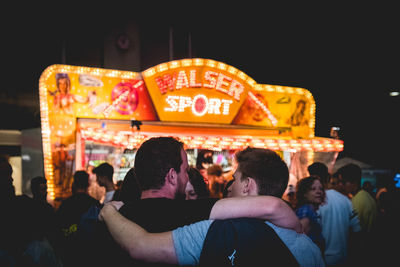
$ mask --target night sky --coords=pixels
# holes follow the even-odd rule
[[[98,32],[122,17],[139,21],[144,36],[164,32],[172,25],[175,36],[175,49],[185,52],[183,41],[190,32],[192,39],[192,56],[217,60],[236,67],[254,79],[257,83],[299,87],[307,89],[312,93],[316,102],[316,136],[329,137],[330,126],[340,126],[346,150],[340,156],[349,156],[377,167],[400,169],[399,151],[400,145],[398,131],[400,108],[400,99],[388,96],[391,90],[400,90],[399,78],[400,42],[398,37],[399,19],[395,13],[396,7],[369,5],[308,5],[285,6],[278,9],[264,5],[246,7],[244,1],[241,5],[217,6],[200,2],[188,8],[183,3],[173,5],[134,6],[127,9],[121,6],[104,7],[99,10],[78,6],[54,8],[42,11],[40,7],[10,10],[14,16],[2,18],[2,96],[12,97],[18,94],[38,89],[38,82],[41,72],[49,65],[60,63],[61,41],[65,33],[70,38],[79,38],[72,29],[85,24],[87,29]],[[38,122],[25,122],[21,119],[20,124],[27,126]],[[1,112],[8,112],[7,105],[3,104]],[[20,127],[14,121],[12,127]],[[2,127],[10,128],[5,122]],[[153,41],[143,39],[144,43]]]

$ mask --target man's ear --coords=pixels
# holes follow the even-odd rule
[[[248,190],[248,195],[258,195],[258,187],[256,182],[255,179],[254,179],[250,177],[246,178],[248,179],[248,186],[247,184]]]
[[[175,170],[174,168],[170,168],[170,169],[167,174],[166,177],[166,183],[168,183],[172,185],[176,185],[178,182],[178,175]]]
[[[246,177],[248,178],[246,178],[241,182],[243,183],[242,192],[244,195],[248,195],[250,190],[250,178]]]

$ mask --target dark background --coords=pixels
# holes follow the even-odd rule
[[[116,26],[133,21],[140,28],[140,68],[129,71],[142,71],[150,67],[169,60],[169,30],[173,28],[173,59],[180,59],[188,56],[213,59],[236,67],[254,79],[257,83],[299,87],[307,89],[313,94],[316,104],[316,136],[329,137],[330,126],[340,126],[345,149],[340,156],[348,156],[379,168],[399,169],[399,152],[400,144],[398,133],[400,97],[390,97],[388,92],[399,89],[399,20],[394,7],[374,4],[366,5],[302,4],[273,7],[265,5],[256,6],[243,2],[228,2],[225,6],[207,2],[197,2],[189,6],[187,2],[155,3],[151,5],[137,4],[127,6],[123,3],[111,2],[106,6],[85,6],[69,3],[58,6],[21,5],[3,11],[9,15],[1,18],[1,69],[0,110],[1,114],[0,129],[26,129],[40,126],[38,91],[39,77],[45,68],[53,64],[65,64],[107,68],[102,60],[102,45],[104,35]],[[189,51],[189,33],[191,37],[191,51]]]

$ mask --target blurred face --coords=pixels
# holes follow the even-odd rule
[[[328,187],[331,189],[333,189],[339,192],[343,192],[344,186],[342,181],[337,177],[331,177],[329,181],[329,183]]]
[[[96,173],[96,180],[99,185],[100,186],[104,186],[106,185],[105,180],[106,178],[104,176],[98,175]]]
[[[206,169],[203,169],[199,170],[199,171],[203,177],[206,184],[207,184],[208,186],[209,182],[207,171]]]
[[[177,193],[181,195],[185,195],[185,192],[186,186],[189,180],[188,175],[188,171],[189,167],[188,163],[187,156],[186,152],[182,149],[181,152],[182,163],[180,167],[180,171],[178,174],[178,188]]]
[[[198,196],[197,195],[194,189],[192,184],[191,184],[189,180],[186,185],[185,192],[186,196],[186,200],[192,200],[197,199]]]
[[[344,189],[344,193],[347,194],[352,194],[354,195],[357,191],[357,186],[358,188],[357,184],[349,182],[345,182],[343,187]]]
[[[215,180],[214,178],[215,182],[216,182],[220,184],[224,184],[225,182],[224,178],[221,174],[221,176],[215,176]]]
[[[221,174],[221,176],[213,175],[208,175],[207,177],[209,182],[213,183],[212,184],[216,183],[220,184],[224,184],[225,182],[224,178]]]
[[[323,202],[324,198],[323,189],[323,187],[320,181],[319,180],[315,180],[312,185],[309,191],[305,194],[305,198],[311,203],[318,206],[319,205]]]

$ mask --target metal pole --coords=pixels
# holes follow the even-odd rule
[[[61,60],[62,64],[66,64],[66,40],[64,39],[62,40],[61,55]]]
[[[188,50],[189,58],[192,58],[192,45],[191,34],[189,31],[188,38]]]
[[[170,26],[169,33],[169,61],[172,61],[174,57],[173,52],[173,28],[174,27]]]

